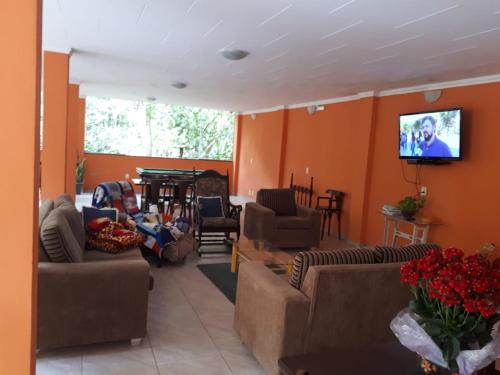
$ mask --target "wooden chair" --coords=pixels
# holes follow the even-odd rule
[[[322,211],[322,224],[321,239],[323,239],[324,235],[326,220],[328,220],[328,235],[330,235],[331,220],[334,213],[337,217],[338,233],[338,239],[341,240],[341,220],[342,206],[345,193],[343,192],[331,189],[326,190],[327,196],[317,196],[317,202],[316,209]]]
[[[231,250],[217,251],[203,251],[200,245],[218,245],[223,244],[229,240],[230,233],[235,232],[239,241],[240,234],[240,213],[242,210],[242,205],[234,205],[230,202],[229,195],[229,173],[222,175],[214,170],[207,170],[200,174],[194,176],[194,184],[193,182],[194,196],[193,206],[194,210],[194,230],[198,236],[199,246],[198,252],[200,256],[203,253],[227,252]],[[223,217],[207,217],[202,215],[202,208],[199,202],[199,197],[221,197]]]

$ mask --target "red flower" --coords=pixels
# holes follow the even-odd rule
[[[485,300],[481,300],[477,302],[477,303],[479,311],[481,314],[485,319],[490,317],[491,316],[495,315],[496,311],[496,307],[495,306],[491,301]]]
[[[416,269],[417,268],[418,260],[413,260],[403,264],[400,269],[400,278],[402,283],[410,284],[411,285],[416,286],[418,285],[420,276]]]
[[[448,261],[461,261],[464,255],[463,251],[459,249],[455,248],[449,248],[443,251],[443,257]]]

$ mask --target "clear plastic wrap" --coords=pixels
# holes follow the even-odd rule
[[[390,327],[402,345],[415,352],[422,357],[439,366],[444,368],[448,368],[447,362],[444,359],[441,350],[433,340],[417,322],[413,313],[408,309],[404,309],[392,320]],[[481,349],[477,350],[465,350],[460,352],[456,360],[459,367],[459,371],[461,375],[471,375],[475,372],[485,367],[500,356],[500,336],[498,333],[498,322],[494,327],[492,334],[492,341]]]

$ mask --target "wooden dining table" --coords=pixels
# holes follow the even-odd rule
[[[137,167],[136,170],[137,174],[143,179],[148,177],[151,178],[158,178],[181,177],[189,177],[189,176],[193,177],[196,175],[201,174],[205,170],[187,169],[171,169],[155,168],[151,168]]]
[[[201,174],[204,170],[188,169],[174,169],[152,168],[137,167],[136,171],[140,178],[138,179],[132,179],[135,185],[141,186],[141,209],[145,210],[152,203],[159,198],[157,188],[153,193],[152,190],[151,181],[165,180],[164,186],[168,182],[169,189],[171,187],[171,196],[170,200],[173,202],[179,201],[179,183],[186,184],[184,183],[193,184],[195,176]]]

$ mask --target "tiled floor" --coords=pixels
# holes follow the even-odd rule
[[[152,267],[156,285],[150,295],[148,325],[148,335],[141,345],[133,346],[128,342],[93,345],[39,353],[37,363],[37,374],[52,375],[65,374],[136,374],[140,375],[159,374],[165,375],[230,374],[266,374],[242,344],[232,329],[234,306],[205,277],[195,265],[201,262],[229,262],[229,256],[217,256],[200,258],[192,253],[184,264],[168,265],[161,268]]]
[[[265,372],[241,342],[232,329],[234,306],[197,268],[197,264],[210,262],[221,263],[230,261],[228,254],[199,257],[193,253],[183,263],[176,265],[167,265],[161,268],[151,267],[156,283],[150,294],[148,316],[148,335],[139,346],[131,346],[129,342],[99,344],[38,353],[37,366],[37,374],[42,375],[100,374],[141,375],[212,375],[239,374],[244,375],[265,374]],[[332,235],[321,242],[320,249],[345,247],[347,243],[336,241]],[[77,206],[90,205],[90,194],[77,197]],[[232,201],[236,203],[245,203],[236,197]]]

